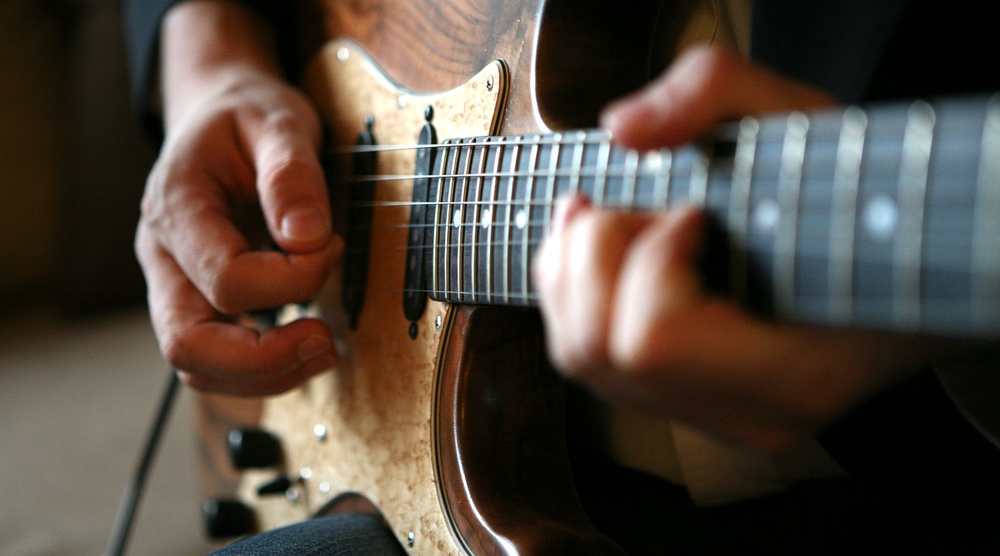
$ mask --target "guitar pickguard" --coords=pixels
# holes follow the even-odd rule
[[[402,301],[412,179],[375,181],[368,277],[364,305],[352,331],[340,303],[341,268],[334,269],[331,280],[311,310],[334,328],[340,359],[337,367],[291,392],[266,403],[262,426],[280,437],[284,448],[284,472],[295,481],[285,496],[257,496],[256,489],[274,477],[274,470],[247,472],[241,484],[240,497],[256,508],[262,530],[308,519],[340,496],[359,492],[377,507],[404,546],[420,554],[462,554],[440,502],[434,448],[434,410],[436,382],[451,323],[451,308],[443,303],[429,302],[412,338]],[[495,134],[502,111],[509,79],[503,62],[495,61],[464,85],[438,95],[411,92],[391,81],[357,45],[346,40],[327,44],[308,70],[305,86],[319,108],[330,133],[331,148],[350,146],[369,121],[377,145],[413,146],[429,111],[440,138]],[[380,150],[377,155],[377,173],[382,176],[408,176],[414,172],[414,148]],[[344,167],[350,167],[350,154],[344,149]]]

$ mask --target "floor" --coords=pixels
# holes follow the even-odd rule
[[[45,310],[26,310],[0,319],[0,556],[96,556],[103,554],[121,495],[134,467],[167,377],[143,308],[135,308],[86,320],[66,321]],[[213,547],[201,536],[200,503],[195,467],[191,392],[181,391],[133,530],[126,554],[149,556],[165,555],[180,556],[207,554]]]

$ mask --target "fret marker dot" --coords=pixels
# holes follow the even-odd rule
[[[488,228],[491,224],[491,220],[492,216],[491,212],[489,208],[488,208],[483,211],[482,218],[482,228]]]
[[[524,229],[527,223],[527,216],[526,211],[520,210],[517,214],[515,218],[515,224],[518,229]]]
[[[453,218],[454,226],[456,229],[460,228],[461,222],[461,213],[460,209],[456,209]]]
[[[752,218],[754,226],[761,232],[772,232],[776,229],[780,215],[780,209],[776,201],[769,199],[764,199],[755,208],[754,213]]]
[[[897,206],[893,200],[884,194],[878,195],[871,199],[865,207],[863,214],[863,221],[869,234],[876,239],[884,241],[890,239],[896,231],[899,217]]]

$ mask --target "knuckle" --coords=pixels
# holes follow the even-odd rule
[[[323,287],[326,283],[329,274],[329,270],[332,263],[332,259],[326,259],[326,264],[318,266],[311,272],[305,272],[299,281],[302,285],[302,291],[297,302],[303,302],[315,296]]]
[[[234,279],[232,273],[228,271],[228,265],[224,264],[220,266],[213,265],[200,274],[207,277],[203,292],[206,298],[215,309],[226,315],[235,315],[245,310],[241,300],[246,295],[241,295],[241,289]]]
[[[694,48],[688,53],[684,61],[682,73],[686,76],[687,83],[696,90],[708,95],[718,95],[730,90],[730,84],[741,62],[736,54],[726,49],[714,46],[703,46]]]
[[[192,364],[191,356],[193,352],[190,340],[186,335],[177,330],[168,330],[161,335],[160,344],[161,353],[168,365],[175,369],[183,371],[190,371]]]
[[[541,298],[541,302],[544,303],[558,291],[559,281],[559,259],[547,241],[540,249],[533,260],[532,269],[532,278],[535,285]]]
[[[559,340],[553,352],[554,364],[564,377],[585,383],[594,381],[602,369],[607,367],[608,358],[604,343],[593,335],[581,334],[579,338]]]
[[[669,368],[674,366],[678,358],[677,349],[669,339],[654,334],[646,328],[638,332],[634,332],[612,342],[608,350],[608,357],[611,365],[622,372],[632,375],[643,375],[651,373],[658,369]]]
[[[739,62],[740,58],[730,50],[716,46],[704,46],[694,50],[692,54],[696,66],[701,68],[706,74],[720,78],[724,78],[733,70],[735,65]]]
[[[294,183],[304,183],[319,176],[316,159],[310,154],[298,152],[287,152],[273,160],[267,167],[262,170],[260,178],[262,183],[274,185]]]
[[[622,372],[635,376],[643,376],[682,366],[685,357],[686,333],[684,325],[684,317],[674,312],[654,311],[647,306],[642,310],[630,312],[625,319],[619,317],[609,340],[608,355],[611,365]]]

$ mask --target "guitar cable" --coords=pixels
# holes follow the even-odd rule
[[[160,405],[149,432],[139,461],[122,497],[104,556],[123,556],[132,525],[137,512],[138,506],[147,482],[147,478],[173,405],[180,382],[176,371],[171,370],[167,385],[161,398]]]

